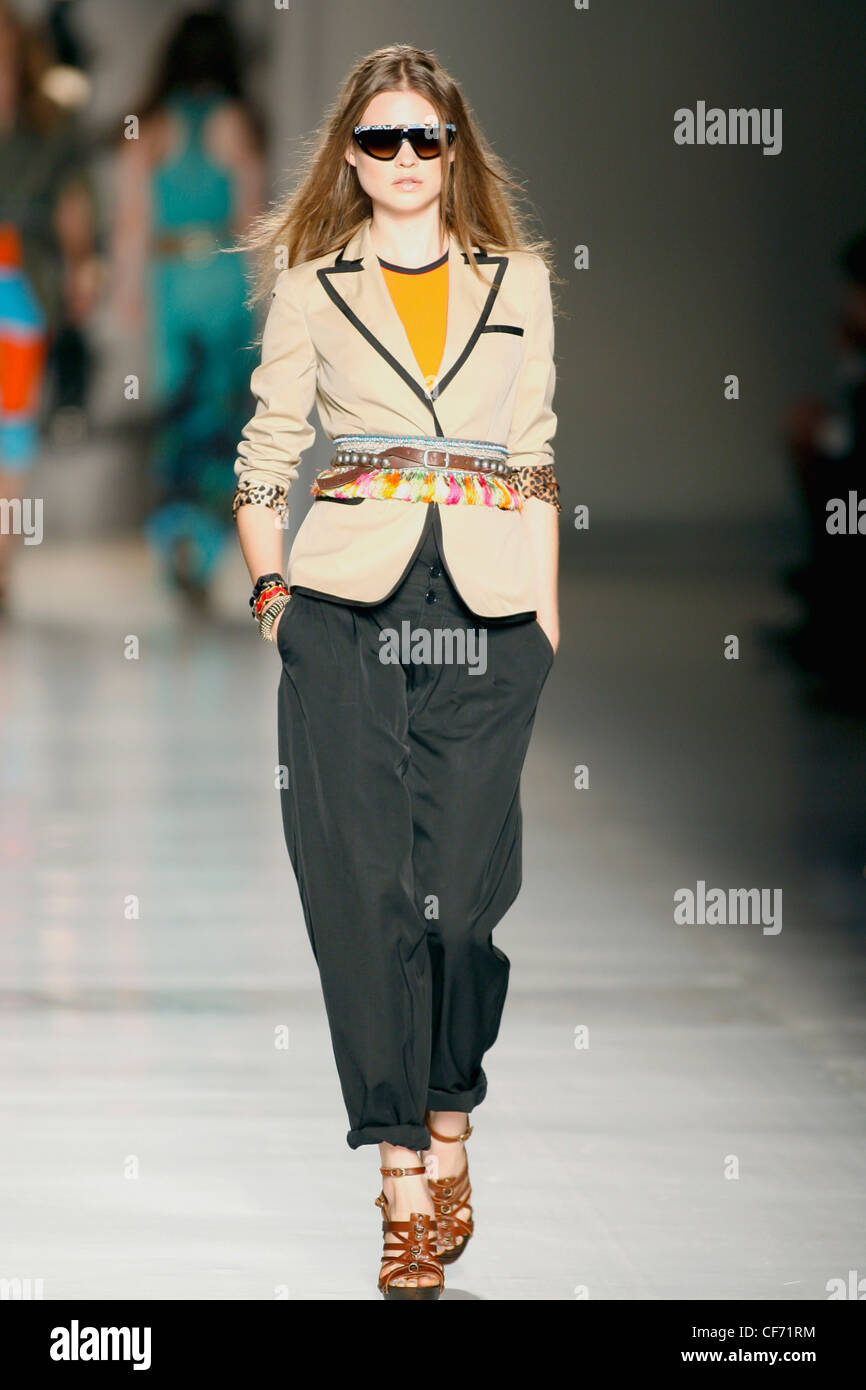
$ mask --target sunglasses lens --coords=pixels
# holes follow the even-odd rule
[[[355,139],[362,150],[370,156],[378,160],[389,161],[395,158],[402,142],[404,132],[400,129],[395,130],[387,128],[364,128],[355,134]],[[407,136],[416,155],[422,160],[435,158],[440,154],[439,139],[439,127],[425,127],[408,128]],[[447,142],[449,146],[453,143],[455,131],[446,127]]]
[[[419,130],[413,131],[410,137],[412,147],[417,156],[422,159],[431,159],[436,157],[440,154],[439,139],[439,127],[426,127]]]
[[[381,130],[368,130],[358,134],[355,138],[363,151],[372,157],[381,160],[391,160],[396,156],[400,143],[400,133],[385,129]]]

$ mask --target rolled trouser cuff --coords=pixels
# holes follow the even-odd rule
[[[350,1130],[347,1136],[347,1141],[350,1148],[355,1149],[365,1145],[385,1143],[417,1151],[431,1147],[429,1130],[423,1125],[385,1125],[367,1127],[362,1129]]]
[[[460,1093],[448,1093],[443,1091],[429,1090],[427,1094],[427,1110],[440,1111],[471,1112],[473,1108],[480,1104],[486,1096],[487,1088],[487,1081],[484,1075],[474,1088]]]

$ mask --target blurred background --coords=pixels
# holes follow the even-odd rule
[[[218,255],[296,175],[303,151],[354,59],[395,40],[436,50],[526,193],[556,254],[563,636],[524,779],[526,887],[497,934],[514,968],[478,1141],[480,1197],[493,1225],[530,1124],[536,1136],[538,1238],[513,1269],[491,1245],[464,1297],[570,1298],[587,1283],[594,1297],[824,1298],[826,1281],[866,1262],[862,1189],[866,699],[860,652],[863,537],[827,533],[827,501],[840,497],[854,518],[863,484],[866,351],[866,214],[862,174],[866,42],[861,5],[813,0],[602,5],[330,0],[244,0],[192,9],[171,0],[0,0],[0,1068],[8,1161],[0,1180],[7,1240],[0,1275],[45,1277],[46,1296],[271,1297],[277,1285],[326,1297],[367,1297],[376,1255],[370,1167],[350,1161],[318,985],[281,836],[274,781],[276,665],[248,619],[248,581],[230,520],[235,442],[254,405],[248,389],[260,320],[246,308],[244,258]],[[784,928],[676,926],[671,895],[697,882],[784,890]],[[783,109],[782,151],[675,144],[674,111],[697,105]],[[333,1210],[338,1181],[355,1255],[323,1259],[316,1210]],[[320,438],[293,489],[290,540],[310,503],[308,482],[331,455]],[[309,1174],[309,1151],[334,1154],[324,1177]],[[741,1156],[743,1181],[723,1181],[722,1158]],[[276,1025],[290,1027],[291,1048],[273,1052]],[[583,1025],[598,1039],[584,1054],[573,1042]]]

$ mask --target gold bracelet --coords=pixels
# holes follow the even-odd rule
[[[260,635],[264,641],[273,641],[272,632],[274,621],[290,602],[290,595],[284,593],[277,596],[265,609],[258,620]]]

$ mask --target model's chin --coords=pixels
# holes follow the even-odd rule
[[[398,185],[391,185],[381,198],[382,205],[389,210],[404,211],[409,210],[416,211],[424,208],[437,200],[438,194],[431,194],[430,189],[420,185],[412,189],[403,189]]]

